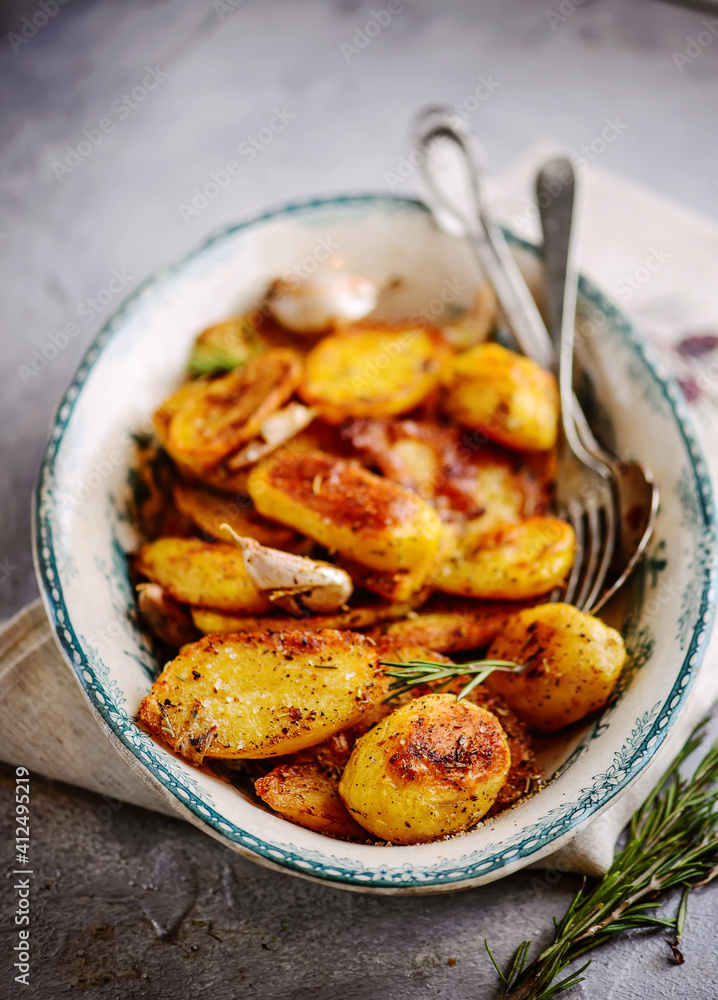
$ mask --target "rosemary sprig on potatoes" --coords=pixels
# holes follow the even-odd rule
[[[512,661],[504,660],[482,659],[461,664],[442,663],[434,661],[412,660],[404,663],[384,660],[379,661],[382,666],[393,668],[384,671],[386,675],[393,678],[389,688],[389,694],[385,701],[386,703],[415,688],[439,682],[446,683],[454,678],[473,675],[471,680],[458,693],[457,700],[464,698],[477,686],[482,683],[495,670],[509,671],[515,673],[522,671],[525,667]]]
[[[579,983],[591,960],[559,980],[569,964],[625,930],[654,928],[673,931],[673,940],[666,939],[674,962],[681,964],[684,960],[679,948],[689,891],[718,877],[718,814],[716,810],[718,775],[718,741],[712,746],[689,779],[681,779],[680,767],[703,741],[703,726],[697,727],[667,772],[632,818],[628,830],[626,846],[616,856],[606,875],[591,889],[582,884],[561,921],[556,923],[553,941],[531,964],[525,965],[531,942],[522,941],[507,972],[502,972],[486,943],[486,948],[504,986],[501,1000],[548,1000]],[[668,890],[682,885],[683,895],[675,917],[670,919],[647,911],[661,906]]]

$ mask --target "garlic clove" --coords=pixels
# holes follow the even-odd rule
[[[293,438],[312,422],[318,411],[293,401],[282,409],[270,414],[260,425],[260,437],[254,439],[225,461],[228,468],[235,471],[252,464]]]
[[[327,613],[343,608],[353,591],[353,583],[348,573],[333,564],[296,555],[262,545],[252,538],[237,535],[228,524],[222,526],[241,548],[247,572],[258,589],[267,593],[270,600],[297,614],[308,611],[316,613]]]
[[[379,294],[379,285],[366,277],[335,271],[313,276],[301,282],[281,278],[274,281],[267,292],[267,303],[272,314],[282,326],[291,331],[302,334],[313,334],[320,333],[339,324],[355,322],[363,318],[376,308]]]

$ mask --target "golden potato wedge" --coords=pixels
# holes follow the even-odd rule
[[[420,588],[429,573],[442,541],[442,526],[437,513],[416,495],[352,462],[334,458],[321,452],[286,448],[273,454],[252,470],[247,487],[258,511],[292,527],[351,560],[387,574],[401,573],[406,575],[406,596]]]
[[[522,600],[543,595],[564,581],[573,563],[575,550],[575,539],[572,527],[560,518],[536,516],[515,525],[502,526],[487,533],[480,524],[476,529],[470,522],[450,554],[432,574],[430,583],[439,590],[468,597],[513,600]]]
[[[613,691],[626,659],[626,651],[621,635],[597,618],[566,604],[550,603],[522,611],[507,620],[487,653],[490,658],[507,659],[527,665],[528,670],[521,675],[496,672],[488,678],[487,685],[503,697],[511,708],[532,728],[543,733],[551,733],[603,707]]]
[[[160,640],[173,647],[178,648],[199,638],[200,630],[195,626],[187,609],[173,600],[157,583],[147,583],[137,586],[138,595],[137,606],[142,625]]]
[[[318,743],[358,721],[371,706],[385,696],[388,679],[379,671],[374,646],[367,638],[348,632],[326,630],[318,632],[264,633],[207,636],[181,650],[178,656],[167,664],[140,707],[140,717],[151,731],[187,759],[199,764],[205,758],[228,759],[278,757]]]
[[[264,419],[288,400],[300,381],[302,368],[301,357],[289,349],[273,349],[250,360],[241,368],[221,377],[204,382],[202,393],[192,397],[171,416],[166,439],[166,447],[171,456],[184,466],[202,472],[212,468],[238,448],[256,436]]]
[[[387,416],[407,412],[422,402],[439,385],[440,365],[448,350],[437,331],[427,325],[371,325],[356,326],[325,337],[315,346],[306,358],[305,373],[299,392],[306,403],[317,408],[326,421],[337,423],[351,416]]]
[[[452,356],[445,364],[442,375],[445,412],[464,426],[481,431],[491,439],[517,450],[536,451],[552,449],[556,443],[559,412],[558,390],[555,377],[532,360],[494,343],[478,345],[465,352]]]
[[[162,446],[166,447],[169,428],[172,419],[180,410],[202,398],[206,392],[210,381],[204,378],[184,383],[158,406],[153,415],[153,425],[156,437]]]
[[[162,587],[174,599],[183,603],[237,613],[265,613],[271,607],[268,598],[256,588],[246,569],[241,550],[233,545],[207,543],[197,539],[163,538],[143,546],[139,551],[136,562],[137,571]]]
[[[192,617],[195,627],[204,634],[216,633],[221,634],[243,631],[253,632],[266,630],[289,631],[315,630],[328,628],[342,630],[364,629],[379,622],[400,618],[407,614],[413,606],[409,601],[404,603],[385,603],[351,608],[331,614],[321,614],[297,617],[275,615],[271,616],[243,616],[227,614],[211,609],[197,607],[192,609]]]
[[[210,375],[222,371],[230,371],[245,364],[249,360],[262,352],[265,348],[257,330],[245,318],[240,316],[213,325],[203,331],[196,339],[189,359],[188,368],[191,375],[196,376]]]
[[[260,798],[286,819],[298,825],[333,838],[367,840],[367,832],[352,819],[339,795],[337,778],[315,763],[280,764],[269,773],[255,782],[255,788]]]
[[[339,784],[340,794],[350,813],[359,824],[381,839],[400,844],[421,843],[471,829],[493,805],[509,772],[511,761],[507,738],[497,718],[477,705],[449,694],[430,694],[413,700],[396,710],[357,741]]]
[[[220,527],[226,523],[239,535],[253,538],[264,545],[293,552],[304,540],[291,529],[263,517],[255,511],[248,495],[243,493],[233,497],[197,484],[178,482],[173,489],[174,502],[180,511],[192,519],[199,529],[220,541],[228,541],[228,533]]]
[[[414,612],[408,617],[372,627],[365,632],[378,643],[386,642],[399,645],[416,644],[438,652],[451,652],[476,649],[486,645],[496,636],[506,619],[516,612],[516,605],[510,602],[451,599],[435,597],[419,610]]]

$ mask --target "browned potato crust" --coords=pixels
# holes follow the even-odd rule
[[[235,497],[198,485],[181,482],[174,485],[173,495],[176,506],[184,514],[191,518],[200,530],[221,541],[228,541],[228,533],[220,527],[226,522],[238,535],[252,537],[263,545],[290,551],[300,543],[300,538],[293,530],[263,517],[255,511],[247,494]]]
[[[339,795],[337,778],[315,763],[298,764],[280,764],[268,774],[255,782],[255,788],[260,798],[286,819],[298,825],[322,834],[342,839],[367,840],[367,832],[352,819]]]
[[[404,573],[407,577],[406,597],[421,586],[436,556],[442,536],[441,523],[435,511],[414,494],[352,462],[334,458],[316,450],[307,451],[287,447],[268,457],[249,474],[249,492],[259,512],[287,524],[347,558],[384,573]]]
[[[516,604],[508,601],[484,601],[467,599],[433,598],[423,608],[404,619],[377,626],[368,630],[367,634],[377,641],[385,641],[399,645],[414,644],[439,652],[451,652],[476,649],[486,645],[493,640],[508,617],[516,612]]]
[[[357,741],[340,781],[340,793],[349,811],[358,823],[382,839],[401,844],[421,843],[469,829],[490,809],[507,777],[511,762],[507,739],[498,720],[485,709],[449,694],[431,694],[413,700],[395,711]]]
[[[291,396],[301,377],[302,365],[299,355],[290,350],[277,348],[250,360],[241,368],[221,377],[207,381],[201,394],[189,394],[189,399],[171,416],[166,439],[166,448],[179,463],[201,473],[213,467],[234,451],[257,435],[265,417],[284,404]]]
[[[621,634],[597,618],[564,603],[550,603],[522,611],[508,620],[487,653],[490,658],[513,660],[527,666],[527,671],[521,675],[496,672],[488,678],[487,685],[500,694],[521,718],[537,731],[547,733],[554,732],[604,707],[616,684],[626,658],[626,651]]]
[[[176,600],[182,603],[213,608],[229,612],[261,613],[269,610],[270,602],[255,586],[246,570],[241,550],[235,546],[218,543],[212,544],[196,539],[163,538],[141,547],[136,560],[137,571],[160,585]]]
[[[306,616],[301,618],[294,618],[290,616],[242,616],[226,614],[212,609],[192,608],[192,617],[196,628],[205,634],[216,633],[220,634],[243,631],[252,632],[269,630],[280,631],[299,631],[329,628],[341,630],[361,629],[382,621],[402,618],[412,607],[412,603],[392,604],[388,603],[351,608],[331,614]]]
[[[153,733],[194,764],[206,758],[222,759],[279,757],[318,743],[361,720],[362,715],[385,696],[388,681],[378,668],[375,648],[367,638],[353,633],[325,630],[320,632],[262,633],[207,636],[183,648],[175,659],[168,663],[140,707],[139,716]]]
[[[380,325],[373,323],[356,326],[325,337],[319,341],[306,358],[305,373],[299,393],[306,402],[316,407],[328,422],[338,423],[350,416],[385,416],[406,412],[418,405],[438,386],[441,362],[448,351],[436,329],[416,324]]]

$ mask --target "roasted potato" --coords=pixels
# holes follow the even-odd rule
[[[175,659],[167,664],[140,707],[140,717],[151,731],[187,759],[198,764],[204,759],[266,758],[284,755],[318,743],[358,721],[373,704],[386,696],[387,680],[377,665],[377,655],[369,639],[352,633],[325,630],[320,632],[262,633],[208,636],[183,648]]]
[[[419,325],[395,326],[375,325],[358,326],[324,337],[312,350],[306,358],[304,377],[299,392],[306,403],[317,408],[325,420],[338,424],[347,417],[369,416],[380,417],[407,412],[422,402],[439,384],[440,364],[447,350],[439,334],[431,327]]]
[[[255,511],[247,493],[233,497],[197,484],[181,482],[174,485],[173,493],[174,501],[178,509],[192,520],[200,530],[216,539],[227,542],[229,535],[220,525],[227,524],[239,535],[251,537],[264,545],[293,552],[304,544],[304,540],[291,529],[263,517]]]
[[[465,352],[453,356],[445,363],[442,375],[445,412],[466,427],[483,432],[487,437],[513,449],[529,451],[547,450],[554,447],[557,437],[559,410],[558,388],[554,376],[532,360],[494,343],[478,345]]]
[[[215,610],[197,607],[192,609],[192,617],[195,627],[204,634],[218,633],[223,634],[242,631],[254,632],[268,630],[284,631],[313,630],[328,628],[342,630],[364,629],[379,622],[402,618],[412,609],[412,603],[378,603],[361,607],[356,607],[330,614],[307,615],[300,618],[275,614],[271,616],[241,616],[224,613]]]
[[[509,772],[511,761],[507,738],[497,718],[483,708],[449,694],[430,694],[411,701],[388,716],[357,741],[340,781],[340,794],[350,813],[360,825],[381,839],[401,844],[421,843],[469,829],[492,807]]]
[[[518,524],[499,527],[487,534],[482,525],[473,530],[471,522],[459,537],[453,550],[432,574],[430,582],[437,589],[450,593],[477,598],[520,600],[540,596],[563,582],[574,561],[575,539],[572,527],[561,519],[547,516],[529,518]]]
[[[526,665],[526,672],[519,675],[496,671],[486,682],[492,690],[499,693],[517,714],[538,732],[551,733],[603,707],[611,695],[626,659],[626,650],[620,634],[597,618],[564,603],[550,603],[522,611],[508,619],[488,651],[488,657],[515,661]]]
[[[367,634],[379,643],[384,641],[401,645],[416,644],[438,652],[450,652],[476,649],[486,645],[494,638],[507,618],[515,613],[516,605],[510,602],[469,600],[435,597],[419,610],[404,618],[375,626],[367,630]]]
[[[194,403],[202,398],[207,390],[210,380],[202,378],[195,381],[185,382],[158,406],[153,415],[153,425],[156,437],[162,446],[166,447],[169,428],[172,419],[181,409]]]
[[[258,511],[290,526],[353,561],[388,574],[400,573],[405,576],[406,590],[396,599],[404,599],[421,587],[429,572],[442,542],[442,526],[437,513],[416,495],[352,462],[333,458],[319,451],[285,448],[268,457],[249,473],[248,490]]]
[[[207,543],[197,539],[163,538],[143,546],[139,551],[136,562],[137,571],[162,587],[174,599],[183,603],[237,613],[264,613],[271,607],[268,598],[256,588],[246,569],[241,550],[233,545]]]
[[[367,832],[352,819],[339,795],[337,778],[315,762],[295,764],[280,764],[269,773],[255,782],[255,789],[260,798],[286,819],[298,825],[322,834],[341,839],[367,840]]]
[[[212,374],[219,371],[229,371],[239,367],[263,351],[265,347],[256,329],[243,317],[236,317],[211,326],[203,331],[196,339],[189,359],[188,368],[191,375],[198,376]]]
[[[166,438],[166,450],[182,465],[203,474],[257,435],[264,419],[288,401],[300,381],[302,368],[301,357],[289,349],[272,349],[248,362],[241,368],[218,378],[197,383],[203,386],[203,391],[190,397],[171,417]]]

